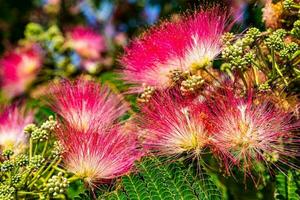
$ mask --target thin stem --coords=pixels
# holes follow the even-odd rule
[[[68,179],[69,183],[76,181],[81,179],[81,178],[75,175],[69,178]]]
[[[286,86],[288,86],[288,83],[280,70],[275,60],[275,53],[273,48],[271,49],[272,63],[272,67],[275,68],[278,73],[282,78]]]
[[[232,81],[234,80],[234,77],[231,71],[227,68],[225,70],[226,72],[229,76]]]
[[[30,142],[29,147],[29,160],[31,160],[32,156],[32,150],[33,142],[31,136],[30,139],[29,144]]]
[[[55,158],[45,170],[42,174],[43,176],[53,165],[57,166],[61,161],[61,159],[59,159],[56,163],[56,159],[58,158]]]
[[[48,144],[48,140],[46,140],[43,150],[41,156],[43,157],[46,151]]]
[[[205,68],[202,69],[208,74],[216,81],[220,84],[219,80],[211,73]]]
[[[255,43],[255,45],[257,48],[258,52],[257,53],[263,62],[266,67],[268,67],[268,64],[264,57],[263,52],[262,54],[262,50],[258,43]]]
[[[54,172],[55,170],[53,167],[47,176],[43,181],[45,183],[48,181]]]
[[[36,192],[30,192],[22,191],[18,191],[17,194],[21,196],[28,195],[39,195],[42,193]]]
[[[57,166],[53,166],[54,169],[61,172],[66,173],[68,172],[66,171],[65,170],[60,168]]]
[[[46,162],[36,173],[32,179],[30,184],[28,186],[30,189],[38,179],[40,176],[40,174],[45,167],[46,166]]]
[[[35,175],[31,181],[30,185],[27,187],[29,187],[33,186],[35,182],[39,179],[39,177],[43,176],[54,164],[58,165],[61,160],[60,158],[57,163],[56,160],[57,159],[54,159],[43,172],[44,167],[45,168],[47,164],[47,162],[45,163]]]
[[[296,58],[300,55],[300,50],[298,50],[292,55],[291,60],[292,60]]]
[[[243,72],[240,70],[238,70],[241,78],[245,87],[246,90],[248,87],[248,85],[245,77]]]
[[[253,67],[252,67],[255,81],[255,85],[258,86],[259,85],[259,81],[257,73],[257,70],[255,66]]]
[[[296,9],[300,9],[300,5],[296,4],[292,5],[292,7]]]

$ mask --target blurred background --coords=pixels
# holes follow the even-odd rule
[[[170,18],[175,15],[189,10],[199,9],[204,5],[218,3],[222,3],[222,6],[229,8],[238,19],[238,24],[240,29],[253,25],[262,27],[261,16],[261,6],[259,2],[248,0],[213,0],[209,1],[199,0],[9,0],[0,0],[0,53],[2,53],[16,43],[20,38],[24,37],[23,34],[26,24],[30,22],[36,22],[43,25],[56,24],[63,30],[70,26],[81,24],[86,24],[102,32],[109,39],[118,36],[121,32],[126,37],[130,37],[137,35],[150,25],[156,23],[159,19]]]
[[[132,39],[139,36],[151,26],[165,20],[176,20],[181,15],[212,6],[218,5],[226,12],[231,13],[228,22],[235,22],[232,32],[241,33],[253,26],[264,29],[264,24],[262,18],[262,8],[266,0],[185,0],[9,0],[0,0],[0,104],[20,99],[37,99],[47,90],[47,86],[52,80],[56,80],[62,77],[72,78],[83,74],[98,79],[102,82],[110,82],[111,86],[120,92],[126,91],[126,85],[119,80],[117,70],[121,67],[118,61],[123,51]]]

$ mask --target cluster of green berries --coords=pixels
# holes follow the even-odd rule
[[[182,72],[182,71],[178,69],[173,69],[175,70],[171,70],[169,73],[169,77],[173,84],[174,83],[178,83],[176,82],[180,81],[181,78],[183,73]]]
[[[151,98],[155,90],[154,87],[150,86],[144,86],[144,92],[141,94],[140,95],[137,100],[142,103],[146,103],[149,102],[149,101]]]
[[[46,189],[51,195],[56,196],[56,195],[65,193],[66,189],[67,189],[69,184],[67,178],[64,177],[62,172],[59,172],[58,174],[51,177],[48,181],[46,185]]]
[[[15,164],[19,167],[23,167],[28,165],[29,163],[29,159],[27,155],[23,154],[18,154],[20,155],[16,156],[15,160]]]
[[[292,9],[293,5],[295,4],[294,1],[295,0],[284,0],[283,3],[282,2],[284,8],[288,10]]]
[[[12,171],[14,168],[14,162],[11,160],[6,160],[2,162],[1,165],[1,171],[4,172]]]
[[[30,23],[26,26],[25,33],[25,37],[27,40],[34,41],[39,43],[46,49],[49,56],[53,58],[54,64],[59,68],[71,73],[77,68],[72,64],[70,59],[68,55],[64,55],[64,54],[68,54],[69,50],[65,44],[66,40],[59,28],[58,26],[54,25],[45,30],[41,25],[34,23]]]
[[[291,30],[291,34],[297,38],[299,39],[300,37],[300,20],[296,20],[298,21],[295,21],[293,25],[293,29]]]
[[[223,35],[224,48],[222,52],[222,58],[227,61],[226,62],[226,66],[225,68],[233,70],[238,69],[242,70],[246,69],[248,65],[252,62],[255,57],[255,53],[251,52],[249,47],[253,45],[253,44],[259,36],[261,32],[256,28],[250,28],[246,33],[244,37],[236,40],[233,44],[229,41],[232,41],[232,35],[227,33]]]
[[[29,23],[26,27],[24,34],[25,34],[25,38],[34,41],[41,42],[45,42],[49,45],[47,47],[52,49],[53,50],[60,50],[63,45],[65,40],[62,33],[56,25],[49,27],[49,29],[45,30],[43,28],[40,24],[34,23]]]
[[[267,46],[271,49],[273,49],[277,51],[279,51],[283,49],[285,45],[284,42],[284,37],[286,36],[287,32],[283,29],[279,29],[275,31],[268,36],[268,38],[266,38],[265,42]]]
[[[31,135],[30,136],[33,140],[41,142],[48,140],[51,133],[55,128],[57,124],[55,120],[54,121],[53,116],[50,116],[48,120],[46,121],[39,127],[34,124],[30,124],[26,126],[24,130],[26,134],[27,133]]]
[[[299,45],[297,43],[293,42],[290,43],[285,45],[283,49],[279,52],[280,57],[284,59],[290,60],[290,59],[293,55],[299,48]]]
[[[38,168],[42,167],[43,163],[45,162],[45,158],[44,158],[40,155],[36,155],[32,157],[29,161],[29,168],[32,169],[40,169]]]
[[[180,89],[183,94],[189,94],[195,92],[199,89],[200,89],[202,85],[203,85],[205,81],[202,77],[203,76],[197,75],[190,75],[186,80],[182,81]]]
[[[11,150],[10,149],[6,149],[8,150],[4,150],[2,153],[2,156],[8,159],[15,153]]]
[[[55,141],[53,145],[53,147],[51,153],[54,158],[61,157],[63,152],[64,152],[64,148],[62,144],[60,143],[62,142],[56,141]]]

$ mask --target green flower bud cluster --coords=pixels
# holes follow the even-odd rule
[[[55,121],[53,116],[49,116],[48,120],[43,123],[40,128],[44,130],[46,130],[50,132],[54,130],[57,124],[57,122]]]
[[[155,90],[154,87],[150,86],[144,86],[144,92],[139,96],[137,100],[142,103],[146,103],[149,102],[149,101],[153,94]]]
[[[67,189],[69,184],[67,178],[64,177],[62,172],[59,172],[58,175],[55,175],[50,178],[47,183],[46,186],[47,189],[46,189],[49,193],[50,194],[54,196],[59,195],[57,194],[62,194],[66,192],[66,188]]]
[[[258,28],[251,28],[245,33],[244,37],[239,39],[234,42],[236,43],[231,44],[227,42],[222,52],[222,58],[226,60],[227,62],[226,68],[232,70],[236,69],[240,69],[242,70],[246,69],[248,65],[252,62],[255,57],[253,52],[249,51],[251,46],[257,39],[261,33]]]
[[[176,83],[181,79],[182,75],[183,74],[181,70],[177,69],[173,69],[175,70],[171,70],[169,73],[169,76],[172,82],[172,83]]]
[[[23,154],[19,154],[15,159],[15,164],[20,167],[23,167],[29,164],[29,159],[27,155]]]
[[[232,45],[227,45],[229,46],[225,47],[222,53],[222,58],[226,60],[228,60],[227,61],[229,65],[228,67],[233,70],[234,69],[238,68],[241,69],[245,68],[245,66],[249,63],[245,60],[244,56],[244,52],[242,40],[238,40],[237,42]]]
[[[297,43],[293,42],[292,42],[288,44],[279,52],[280,57],[284,59],[290,59],[293,55],[299,48],[299,45]]]
[[[49,140],[52,131],[57,127],[57,123],[51,115],[48,120],[43,123],[39,126],[32,124],[27,125],[24,129],[25,133],[30,135],[30,139],[28,152],[19,154],[12,156],[13,152],[9,150],[3,151],[0,157],[0,199],[20,198],[33,199],[38,196],[40,200],[43,196],[45,199],[49,199],[50,195],[53,196],[58,195],[65,192],[68,186],[68,180],[60,173],[56,176],[52,175],[57,173],[57,172],[55,167],[59,164],[60,160],[58,159],[61,155],[63,151],[62,145],[58,142],[53,142]],[[43,141],[47,139],[50,141],[41,143],[40,141]],[[48,180],[51,176],[53,177],[49,180]],[[11,189],[14,192],[10,192]]]
[[[44,159],[41,155],[36,155],[32,157],[29,162],[29,168],[32,169],[37,169],[41,167],[45,161],[45,157]]]
[[[5,150],[2,152],[2,156],[9,159],[14,153],[13,151],[8,149],[9,150]]]
[[[255,53],[252,51],[247,52],[244,57],[244,58],[247,63],[248,64],[252,62],[253,60],[254,62],[255,57]]]
[[[27,124],[29,125],[25,126],[24,131],[25,133],[31,135],[32,132],[36,130],[35,129],[38,127],[34,124]]]
[[[16,174],[16,176],[15,174],[12,178],[12,184],[16,185],[16,184],[20,183],[21,179],[21,175]]]
[[[261,91],[266,91],[270,90],[270,85],[267,83],[263,83],[259,85],[258,90]]]
[[[15,199],[14,196],[15,192],[16,192],[15,188],[8,185],[2,185],[1,183],[0,188],[0,200],[11,200]]]
[[[181,90],[183,94],[187,94],[192,93],[196,91],[200,88],[201,88],[201,87],[205,81],[200,75],[193,75],[189,77],[187,78],[189,79],[187,79],[183,81],[182,81],[180,89]]]
[[[5,160],[1,165],[1,171],[4,172],[12,171],[14,168],[14,162],[10,160]]]
[[[57,123],[56,122],[53,118],[53,116],[50,116],[48,120],[45,122],[39,127],[38,127],[34,124],[30,124],[26,126],[24,130],[26,134],[27,133],[30,134],[32,139],[37,141],[42,142],[49,139],[49,137],[51,133],[55,128]]]
[[[223,34],[221,40],[224,45],[230,45],[232,40],[234,39],[234,34],[230,32],[227,32]]]
[[[242,38],[243,42],[243,44],[247,46],[252,45],[254,41],[258,38],[261,33],[262,32],[258,29],[253,27],[251,28],[249,28],[249,29],[245,34],[244,38]]]
[[[283,3],[283,7],[288,10],[291,9],[292,9],[292,8],[294,4],[294,0],[284,0]]]
[[[54,51],[55,50],[62,50],[61,48],[63,45],[65,41],[65,37],[64,39],[63,35],[59,29],[56,25],[54,25],[50,27],[45,34],[46,34],[46,38],[45,38],[47,41],[51,41],[51,43],[50,47],[52,47]]]
[[[27,24],[24,34],[25,34],[25,38],[29,39],[30,40],[39,41],[43,39],[42,36],[42,35],[44,31],[41,25],[40,25],[36,23],[30,23],[28,24]]]
[[[298,20],[294,22],[293,29],[291,30],[291,34],[295,36],[296,38],[300,38],[300,20]]]
[[[271,34],[269,36],[265,41],[267,46],[272,49],[277,50],[275,51],[279,51],[281,50],[285,47],[284,40],[283,40],[287,33],[284,29],[279,29],[275,31]]]
[[[34,129],[36,130],[32,132],[31,136],[33,140],[36,140],[42,142],[46,140],[48,140],[49,136],[49,133],[45,130],[37,128],[38,129]]]
[[[264,156],[268,162],[274,163],[278,161],[279,157],[279,156],[278,152],[271,152],[273,153],[269,154],[264,153]]]
[[[61,157],[63,152],[64,152],[64,148],[62,144],[58,141],[55,141],[53,145],[53,149],[52,149],[51,153],[54,158],[59,157]]]

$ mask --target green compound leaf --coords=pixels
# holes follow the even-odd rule
[[[297,194],[297,182],[295,181],[299,181],[293,175],[292,171],[288,171],[288,173],[286,174],[281,173],[276,176],[276,182],[275,199],[278,200],[299,200],[300,198],[299,194]]]
[[[222,196],[220,191],[207,173],[202,172],[198,174],[191,168],[193,167],[187,168],[182,162],[174,162],[167,164],[163,162],[159,159],[154,157],[144,159],[142,162],[137,164],[137,166],[139,173],[122,177],[121,186],[119,190],[106,194],[104,199],[112,199],[145,200],[220,200]]]

